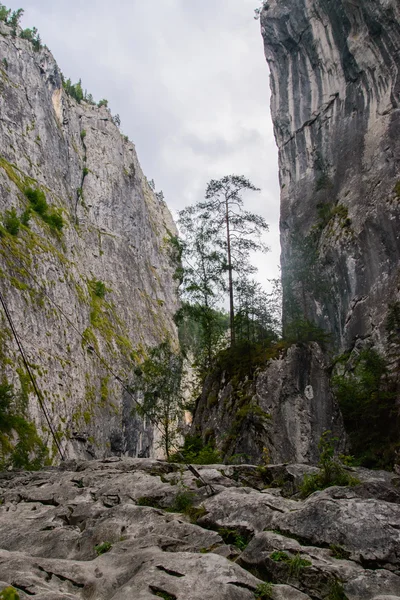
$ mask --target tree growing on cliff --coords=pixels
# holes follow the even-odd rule
[[[260,191],[244,176],[229,175],[217,180],[211,180],[206,187],[205,200],[180,212],[179,224],[184,237],[182,258],[184,267],[183,292],[190,303],[200,310],[210,359],[212,348],[215,352],[215,340],[212,317],[215,316],[215,307],[220,303],[222,292],[228,292],[229,300],[229,315],[231,346],[235,344],[235,289],[239,280],[243,279],[257,270],[251,264],[249,258],[252,251],[267,251],[266,247],[261,241],[261,234],[269,229],[263,217],[244,210],[242,194],[247,191]]]
[[[261,236],[264,231],[268,231],[268,226],[263,217],[254,213],[244,210],[243,193],[247,191],[260,191],[245,176],[230,175],[217,180],[211,180],[208,184],[206,189],[205,200],[197,205],[197,215],[200,220],[212,223],[212,229],[214,233],[214,244],[226,255],[223,268],[227,275],[227,289],[229,296],[230,333],[232,347],[235,343],[235,314],[234,291],[235,284],[234,275],[241,277],[255,271],[249,260],[249,254],[253,251],[267,251],[267,247],[261,242]]]
[[[235,291],[236,305],[235,325],[237,341],[246,341],[252,343],[265,344],[276,338],[279,331],[279,324],[271,309],[271,300],[272,292],[269,294],[263,289],[260,283],[245,276],[237,283]]]
[[[217,232],[213,228],[213,223],[207,219],[198,219],[197,206],[191,206],[179,212],[179,225],[184,238],[181,244],[181,255],[184,267],[181,271],[182,279],[182,295],[184,303],[178,316],[178,320],[187,319],[196,321],[199,325],[199,333],[196,346],[196,362],[202,372],[210,366],[224,328],[223,323],[218,310],[224,290],[224,276],[225,262],[224,255],[219,248],[215,246],[214,239]]]
[[[140,416],[150,419],[157,427],[161,433],[161,443],[168,459],[171,451],[179,440],[179,425],[182,419],[184,399],[181,388],[182,372],[182,357],[171,348],[170,340],[167,340],[151,350],[147,359],[135,369],[134,391],[139,393],[141,401],[137,409]]]
[[[12,27],[14,37],[16,35],[16,31],[24,12],[25,11],[21,8],[11,12],[11,9],[7,9],[7,7],[0,2],[0,21],[5,22],[8,26]]]
[[[268,8],[268,1],[266,0],[260,0],[261,2],[261,6],[254,9],[254,18],[255,20],[259,20],[263,9],[266,8]]]

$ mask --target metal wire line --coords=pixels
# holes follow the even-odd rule
[[[143,408],[130,389],[116,372],[112,368],[108,363],[97,351],[93,346],[92,351],[110,374],[115,378],[124,390],[133,400],[140,410],[149,420],[152,425],[163,435],[162,431],[156,420],[147,412]],[[27,266],[14,255],[12,259],[15,259],[39,288],[42,293],[55,307],[79,336],[88,344],[87,339],[78,329],[62,309],[48,294],[44,286],[38,282],[36,276],[26,267]],[[177,454],[182,458],[182,462],[195,477],[202,481],[205,487],[210,489],[211,494],[216,493],[211,484],[206,482],[197,470],[191,465],[187,463],[179,449],[176,449]],[[26,359],[24,357],[24,363],[28,370],[31,380],[34,381],[34,379]],[[57,441],[57,447],[63,460],[65,459]],[[41,407],[43,404],[40,398],[40,394],[37,394]],[[34,383],[35,391],[37,388],[36,383]],[[45,412],[47,421],[48,418]],[[53,431],[52,426],[50,431]]]
[[[3,295],[0,290],[0,302],[2,305],[7,319],[10,325],[11,330],[17,344],[18,348],[31,381],[40,406],[48,424],[51,433],[62,461],[66,460],[65,459],[60,443],[52,424],[49,414],[48,414],[40,391],[37,385],[36,381],[26,357],[25,351],[17,332]]]

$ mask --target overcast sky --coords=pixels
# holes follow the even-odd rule
[[[261,3],[257,0],[92,0],[4,0],[8,8],[25,8],[22,27],[38,27],[43,42],[50,48],[66,78],[70,77],[75,82],[81,77],[83,86],[98,100],[107,97],[112,113],[121,115],[121,130],[135,143],[143,170],[149,179],[154,179],[158,191],[163,190],[166,201],[173,213],[202,198],[208,181],[229,174],[244,174],[263,191],[246,195],[246,209],[263,214],[270,226],[266,240],[272,251],[257,260],[261,281],[277,276],[280,250],[278,229],[279,213],[279,197],[277,156],[269,109],[269,73],[264,56],[259,24],[253,17],[255,7]]]

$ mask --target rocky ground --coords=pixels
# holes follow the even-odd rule
[[[56,600],[88,599],[101,600],[151,600],[157,597],[167,600],[290,600],[313,598],[333,600],[381,600],[400,597],[400,490],[398,479],[391,473],[356,470],[361,483],[353,487],[333,487],[300,501],[297,490],[304,473],[316,470],[299,464],[265,467],[220,465],[197,467],[201,480],[185,467],[151,459],[114,459],[65,463],[62,468],[30,473],[2,473],[0,477],[0,598],[15,598],[3,590],[13,585],[21,599]]]

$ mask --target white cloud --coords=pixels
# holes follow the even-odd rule
[[[38,27],[43,40],[51,49],[65,75],[75,81],[81,78],[84,86],[98,99],[107,97],[113,113],[120,113],[123,131],[135,142],[145,174],[156,181],[157,189],[163,189],[168,204],[174,213],[188,204],[202,198],[206,184],[210,179],[233,173],[244,174],[262,189],[261,193],[246,196],[247,208],[264,216],[271,227],[266,240],[273,252],[257,260],[261,281],[277,275],[279,259],[279,193],[277,171],[277,155],[269,112],[269,75],[264,57],[259,25],[253,18],[253,9],[258,5],[256,0],[118,0],[111,2],[104,0],[24,0],[25,15],[22,24]],[[19,7],[19,2],[8,0],[7,5],[14,9]]]

